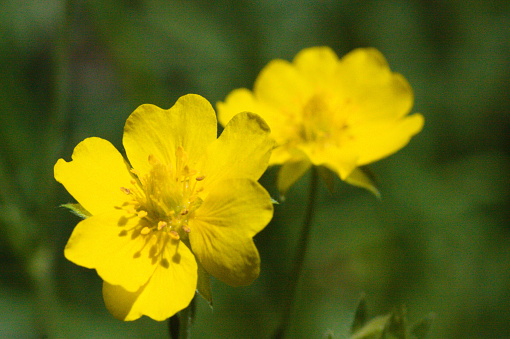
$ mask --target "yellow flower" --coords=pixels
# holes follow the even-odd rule
[[[233,118],[218,139],[215,112],[207,100],[197,95],[187,95],[180,98],[172,108],[164,110],[152,105],[141,105],[128,117],[124,130],[123,142],[129,164],[108,140],[97,138],[88,138],[76,146],[70,163],[60,158],[53,169],[55,177],[91,216],[80,222],[74,230],[65,248],[65,257],[78,265],[95,269],[103,280],[103,294],[107,308],[117,319],[134,320],[146,315],[156,320],[164,320],[189,305],[197,287],[197,262],[210,274],[233,286],[250,284],[259,274],[260,259],[252,237],[267,225],[272,216],[273,209],[269,194],[257,181],[266,168],[274,142],[268,137],[269,129],[262,119],[252,113],[241,113]]]
[[[233,90],[224,101],[217,104],[219,120],[224,126],[237,112],[248,111],[258,113],[270,126],[272,135],[278,146],[272,153],[270,165],[283,165],[278,176],[279,191],[284,192],[313,165],[329,168],[347,182],[370,189],[370,184],[359,168],[394,153],[407,144],[412,136],[422,129],[424,118],[418,114],[407,116],[413,106],[413,94],[410,86],[403,76],[391,72],[383,55],[373,48],[356,49],[340,59],[329,47],[315,47],[301,50],[291,63],[280,59],[271,61],[261,72],[255,82],[253,92],[245,88]]]

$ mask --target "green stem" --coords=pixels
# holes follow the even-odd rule
[[[283,312],[281,323],[275,332],[273,338],[278,339],[284,338],[285,333],[288,329],[292,315],[292,311],[296,297],[297,290],[305,260],[314,213],[314,208],[317,196],[318,178],[318,173],[317,169],[314,165],[312,168],[307,209],[304,216],[303,223],[296,253],[296,257],[294,261],[294,265],[288,277],[287,293],[288,293],[287,297],[284,301]]]
[[[177,314],[168,319],[169,333],[171,339],[185,339],[190,338],[190,332],[193,322],[195,315],[195,298],[193,298],[190,304],[186,308],[182,310]]]

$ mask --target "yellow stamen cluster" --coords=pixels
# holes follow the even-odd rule
[[[121,207],[131,216],[136,216],[146,221],[140,224],[140,234],[147,235],[153,232],[165,231],[174,239],[178,240],[190,233],[189,220],[194,217],[195,210],[200,207],[202,200],[198,195],[203,189],[201,182],[206,178],[197,171],[189,168],[188,163],[189,159],[187,154],[181,146],[176,149],[176,164],[175,169],[162,163],[155,157],[151,155],[148,160],[151,166],[150,172],[142,176],[135,169],[131,172],[137,177],[131,181],[131,187],[120,187],[121,191],[132,198]]]

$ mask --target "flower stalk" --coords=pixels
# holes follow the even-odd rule
[[[304,217],[300,235],[295,256],[294,265],[288,277],[287,287],[286,290],[288,294],[284,300],[284,304],[282,314],[282,318],[279,326],[275,332],[274,339],[284,338],[285,334],[289,327],[298,287],[302,273],[303,268],[310,237],[310,233],[312,226],[314,214],[314,207],[316,202],[319,176],[317,167],[313,166],[311,170],[310,184],[307,207]]]

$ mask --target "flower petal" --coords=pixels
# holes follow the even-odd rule
[[[224,127],[236,114],[243,112],[251,112],[256,114],[266,121],[268,125],[273,126],[274,130],[271,133],[272,138],[277,142],[285,142],[287,137],[293,129],[288,116],[282,114],[273,107],[262,102],[256,100],[252,92],[244,88],[233,90],[226,98],[224,102],[217,102],[218,118],[220,122]]]
[[[314,90],[310,83],[306,81],[292,64],[283,60],[278,59],[272,61],[263,68],[255,82],[254,87],[254,92],[256,99],[275,108],[288,117],[299,118],[299,114],[306,103],[312,95]]]
[[[76,146],[72,155],[72,161],[68,162],[62,159],[58,160],[54,167],[54,175],[56,180],[64,185],[68,192],[89,212],[93,215],[113,210],[114,206],[120,206],[127,198],[125,194],[121,191],[121,187],[126,187],[130,185],[131,175],[127,164],[121,155],[109,141],[99,138],[87,138]]]
[[[135,320],[145,315],[157,321],[163,321],[188,306],[194,296],[197,283],[197,264],[191,251],[181,242],[169,242],[165,249],[164,260],[159,263],[149,281],[135,292],[130,292],[119,286],[112,285],[105,281],[103,285],[103,295],[106,307],[117,319],[126,321]]]
[[[139,217],[126,218],[124,211],[119,210],[90,217],[81,221],[75,228],[65,248],[64,253],[67,259],[81,266],[96,269],[101,278],[111,284],[120,285],[130,291],[135,291],[147,281],[156,268],[157,260],[157,237],[151,234],[144,236],[140,234],[142,226],[138,225],[140,221]]]
[[[209,102],[199,95],[191,94],[180,97],[177,101],[168,111],[149,104],[139,106],[127,119],[124,131],[123,143],[129,160],[132,166],[143,175],[151,169],[148,161],[149,155],[153,155],[157,159],[167,165],[176,165],[176,150],[180,145],[188,153],[191,165],[202,156],[208,144],[215,140],[217,135],[217,125],[215,112]]]
[[[313,165],[320,166],[322,165],[337,173],[343,181],[356,168],[357,160],[359,156],[354,148],[346,147],[339,147],[334,145],[330,145],[326,148],[321,145],[311,144],[303,144],[298,146],[308,157]]]
[[[357,125],[382,119],[397,119],[409,113],[412,107],[414,99],[412,89],[404,77],[397,73],[392,73],[383,55],[377,50],[373,48],[361,48],[352,51],[342,58],[337,69],[335,87],[338,95],[344,99],[338,101],[348,116],[348,124]]]
[[[294,64],[304,78],[318,89],[326,89],[332,85],[331,81],[337,67],[339,59],[333,50],[328,47],[312,47],[304,49],[297,54],[293,61]]]
[[[206,186],[214,185],[219,180],[235,177],[247,177],[255,180],[259,179],[266,169],[274,143],[269,136],[270,131],[266,123],[257,115],[252,113],[245,112],[236,115],[231,119],[218,139],[209,145],[206,156],[202,160],[201,168],[205,176],[204,185]]]
[[[414,114],[405,118],[395,122],[384,122],[377,124],[365,124],[352,129],[353,139],[354,137],[353,145],[358,153],[359,157],[356,165],[361,166],[379,160],[396,152],[407,144],[413,136],[420,132],[424,124],[424,117],[420,114]]]
[[[255,181],[247,179],[235,179],[219,182],[204,201],[202,205],[196,212],[191,228],[190,239],[192,250],[202,265],[211,275],[232,286],[248,285],[258,276],[260,269],[260,258],[257,250],[251,238],[268,224],[273,214],[273,208],[270,197],[263,187]]]

